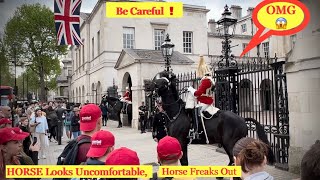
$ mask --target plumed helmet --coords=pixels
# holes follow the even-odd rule
[[[202,77],[206,75],[211,75],[211,72],[205,61],[202,54],[201,56],[200,54],[200,58],[197,70],[197,75],[198,77]]]

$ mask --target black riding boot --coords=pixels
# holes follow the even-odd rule
[[[121,128],[122,126],[122,122],[120,117],[119,119],[119,123],[117,128]]]
[[[198,133],[199,120],[200,108],[196,108],[195,110],[194,117],[194,123],[193,121],[194,125],[194,129],[195,137],[197,139],[199,139],[199,131]]]

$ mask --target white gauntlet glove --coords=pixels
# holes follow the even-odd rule
[[[188,92],[192,93],[193,97],[196,90],[192,87],[190,87],[192,86],[188,87]]]

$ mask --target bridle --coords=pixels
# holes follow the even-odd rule
[[[168,118],[169,122],[168,124],[166,120],[166,126],[170,125],[169,124],[169,123],[173,123],[180,115],[182,111],[183,106],[179,103],[178,102],[183,100],[180,97],[175,101],[171,103],[163,103],[162,101],[162,105],[167,106],[173,105],[174,104],[178,104],[179,108],[179,110],[177,114],[171,118],[170,119],[169,115],[165,112],[162,113]],[[162,79],[166,80],[168,84],[164,86],[166,87],[163,88],[167,88],[169,90],[171,83],[166,77],[162,77],[159,79]],[[180,91],[182,92],[179,92],[179,96],[181,95],[181,94],[186,92],[186,88],[184,88]],[[171,93],[166,94],[167,96],[175,94],[171,92]],[[162,97],[157,93],[156,93],[157,97]]]
[[[116,100],[114,103],[114,105],[112,105],[112,104],[108,102],[109,104],[112,108],[113,110],[114,108],[117,104],[119,101],[120,103],[120,100]],[[108,99],[111,103],[113,101],[109,99]]]

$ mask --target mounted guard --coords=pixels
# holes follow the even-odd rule
[[[130,89],[129,87],[126,87],[126,91],[122,98],[120,98],[120,101],[124,102],[125,104],[122,111],[126,114],[127,114],[127,110],[128,104],[132,104],[131,94]]]
[[[191,136],[196,139],[199,139],[198,124],[199,124],[198,119],[200,115],[201,119],[201,123],[206,137],[207,143],[209,143],[206,130],[203,119],[204,115],[201,113],[205,111],[210,107],[213,107],[210,109],[214,109],[215,112],[209,112],[214,114],[218,109],[214,108],[213,106],[214,102],[213,91],[215,86],[215,82],[212,78],[212,73],[209,69],[202,55],[201,54],[197,70],[197,76],[202,78],[200,82],[199,88],[197,90],[190,86],[187,90],[198,100],[198,104],[195,110],[195,114],[193,117],[193,129],[191,129]]]

